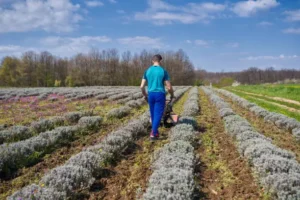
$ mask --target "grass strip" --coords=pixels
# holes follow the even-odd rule
[[[243,93],[234,91],[230,91],[241,97],[246,99],[251,102],[255,103],[260,106],[268,110],[268,111],[280,113],[290,117],[294,118],[299,121],[300,121],[300,114],[293,112],[287,110],[287,109],[274,105],[263,100],[259,100],[258,98],[249,96],[250,95],[246,95]]]
[[[253,94],[249,94],[249,93],[247,94],[243,91],[239,90],[235,90],[231,88],[230,89],[228,88],[227,90],[233,93],[237,92],[240,93],[244,93],[242,94],[246,95],[260,99],[266,100],[267,101],[272,102],[286,106],[291,108],[296,109],[300,111],[300,106],[292,103],[282,101],[273,99],[269,97],[265,96],[262,96],[258,94],[257,95]]]
[[[251,92],[259,94],[263,94],[269,96],[276,97],[280,97],[295,100],[300,102],[300,86],[299,84],[293,85],[287,85],[283,84],[279,85],[266,84],[262,85],[241,85],[233,88],[241,90],[248,92]]]

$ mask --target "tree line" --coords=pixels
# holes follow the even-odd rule
[[[129,51],[124,52],[120,55],[116,49],[109,49],[101,51],[97,49],[92,49],[88,54],[78,54],[71,58],[62,58],[55,56],[48,52],[44,52],[38,53],[31,51],[24,53],[20,58],[9,56],[3,58],[0,68],[0,86],[27,87],[31,87],[76,86],[88,86],[101,85],[105,86],[124,85],[139,85],[144,72],[151,64],[152,55],[159,53],[163,56],[163,66],[169,73],[174,84],[179,85],[192,85],[194,80],[194,67],[186,54],[183,50],[162,52],[145,50],[134,54]]]
[[[67,86],[71,87],[78,86],[92,86],[96,85],[109,86],[116,86],[139,85],[144,72],[151,64],[152,55],[159,53],[163,56],[162,66],[170,73],[171,80],[174,85],[198,85],[214,83],[223,86],[230,85],[235,80],[243,84],[251,84],[272,83],[289,79],[296,79],[300,80],[300,70],[290,69],[275,70],[274,68],[268,68],[264,70],[253,67],[240,72],[209,72],[199,69],[195,69],[187,54],[182,50],[161,52],[156,50],[150,51],[146,50],[136,53],[132,53],[128,51],[120,53],[115,49],[100,50],[96,49],[92,49],[86,54],[78,54],[70,58],[62,58],[45,51],[40,53],[30,51],[26,52],[20,57],[7,56],[3,58],[0,67],[0,86],[21,87],[52,87]]]
[[[219,84],[221,86],[225,86],[224,84],[228,85],[232,84],[233,81],[237,81],[243,84],[256,84],[269,83],[273,83],[281,81],[290,80],[294,79],[299,81],[300,79],[300,70],[298,69],[286,69],[276,70],[272,67],[264,69],[260,69],[255,67],[251,67],[250,69],[244,70],[240,72],[208,72],[204,70],[197,70],[195,73],[196,78],[199,80],[203,80],[205,85],[211,83],[215,84]]]

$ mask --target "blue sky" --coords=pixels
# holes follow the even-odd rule
[[[46,50],[57,56],[66,57],[72,56],[79,52],[87,53],[92,47],[101,49],[112,48],[117,48],[120,52],[128,50],[136,52],[146,49],[175,50],[182,49],[186,52],[196,67],[210,71],[240,71],[252,66],[261,68],[272,67],[276,69],[287,68],[300,69],[300,0],[209,0],[205,1],[187,0],[0,0],[0,58],[9,55],[21,56],[24,51],[33,50],[38,52]]]

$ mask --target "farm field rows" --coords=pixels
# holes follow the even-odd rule
[[[235,87],[230,87],[235,89],[240,90],[247,92],[255,93],[256,94],[260,94],[272,97],[280,97],[284,99],[294,100],[295,101],[300,102],[300,85],[298,84],[266,84],[262,85],[242,85]]]
[[[300,199],[300,154],[299,147],[300,125],[296,120],[271,113],[223,90],[181,86],[175,88],[177,100],[172,110],[181,115],[178,125],[170,128],[161,128],[161,138],[153,143],[149,139],[150,125],[148,108],[137,87],[98,87],[76,88],[69,90],[65,88],[48,90],[44,88],[30,89],[23,93],[8,88],[0,92],[2,113],[4,104],[8,115],[1,117],[0,130],[0,159],[0,199],[108,199],[165,199],[169,198],[186,199]],[[50,111],[64,104],[68,108],[63,111]],[[23,113],[23,117],[12,119],[14,112]],[[30,104],[36,104],[37,110],[28,109]],[[26,118],[27,114],[35,117]],[[43,115],[34,113],[48,113]]]
[[[264,85],[246,86],[242,86],[234,87],[227,87],[226,90],[234,93],[270,111],[277,112],[288,116],[296,119],[300,122],[300,102],[299,98],[300,94],[300,89],[299,85],[276,85],[272,86]]]

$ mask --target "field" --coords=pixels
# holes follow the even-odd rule
[[[300,121],[300,84],[288,85],[283,84],[279,85],[265,84],[267,85],[243,85],[236,87],[229,87],[225,89],[232,92],[252,102],[257,104],[262,107],[270,111],[280,113],[296,119]]]
[[[147,104],[138,87],[93,87],[71,88],[29,88],[24,89],[0,88],[0,199],[45,199],[49,200],[70,199],[103,199],[107,200],[118,199],[238,199],[300,199],[300,123],[294,110],[300,110],[297,95],[277,91],[273,97],[269,91],[257,92],[259,85],[253,89],[242,86],[225,90],[200,87],[176,86],[175,91],[176,101],[173,107],[174,112],[181,116],[178,124],[172,128],[161,127],[160,139],[154,142],[149,140],[150,126],[150,117]],[[281,109],[289,111],[281,116]],[[271,109],[278,104],[279,109]],[[258,104],[259,100],[266,104]],[[298,92],[298,86],[293,89]]]

